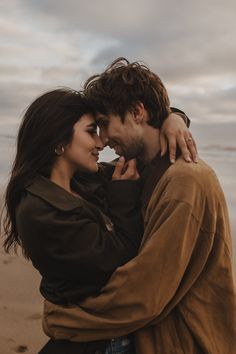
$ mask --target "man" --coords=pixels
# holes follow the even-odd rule
[[[170,111],[169,100],[165,87],[157,75],[138,63],[130,63],[126,60],[118,59],[105,72],[89,81],[86,86],[86,93],[96,104],[100,113],[98,119],[103,141],[108,144],[127,159],[137,158],[142,162],[141,173],[143,181],[142,206],[145,230],[139,253],[133,260],[116,270],[99,296],[88,298],[78,306],[59,306],[46,302],[44,325],[45,331],[55,339],[68,339],[74,341],[89,341],[116,337],[134,332],[136,350],[136,354],[164,354],[179,353],[198,354],[202,353],[217,354],[232,354],[236,347],[236,301],[232,267],[232,255],[230,229],[227,209],[223,193],[214,172],[202,161],[197,164],[185,164],[180,157],[175,164],[171,165],[166,157],[160,157],[160,126]],[[191,137],[187,143],[192,144]]]

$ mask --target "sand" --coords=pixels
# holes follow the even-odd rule
[[[11,255],[6,255],[1,249],[0,256],[0,277],[1,281],[0,302],[0,321],[1,325],[0,336],[0,354],[10,354],[20,352],[24,352],[30,354],[36,354],[48,339],[44,334],[41,327],[42,306],[43,300],[39,293],[39,287],[40,277],[29,261],[26,261],[19,253],[19,256]]]
[[[1,281],[0,300],[0,354],[8,354],[19,353],[36,354],[49,339],[43,332],[41,324],[43,308],[43,299],[39,293],[40,275],[33,267],[30,261],[27,260],[22,256],[20,248],[17,254],[6,254],[1,246],[0,249],[0,277]],[[0,201],[3,199],[0,194]]]

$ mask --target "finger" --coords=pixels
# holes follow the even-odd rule
[[[134,159],[136,158],[132,159],[127,162],[128,168],[133,169],[131,170],[136,170],[136,159]]]
[[[190,150],[192,157],[193,160],[196,164],[198,161],[198,155],[197,146],[195,141],[193,137],[192,138],[192,145],[190,146]]]
[[[135,175],[136,171],[137,171],[136,164],[136,159],[133,159],[129,160],[126,164],[126,170],[124,174],[123,173],[123,177],[127,178],[128,177]]]
[[[127,169],[125,173],[123,174],[122,179],[128,179],[135,180],[139,178],[139,176],[136,165],[136,159],[134,159],[130,160],[127,164]]]
[[[137,169],[134,177],[135,181],[136,180],[140,178],[140,175]]]
[[[198,161],[198,155],[196,143],[194,139],[191,134],[188,134],[185,138],[186,143],[189,151],[190,156],[195,163],[199,162]]]
[[[169,135],[168,139],[169,149],[169,155],[170,161],[171,163],[175,163],[176,157],[176,139],[174,135]]]
[[[191,158],[191,150],[190,152],[188,142],[189,141],[185,140],[184,136],[181,135],[181,137],[179,137],[177,142],[181,152],[181,154],[186,162],[190,162],[192,161]]]
[[[117,162],[115,168],[114,172],[112,176],[112,180],[114,180],[121,179],[122,175],[122,170],[124,169],[125,163],[125,159],[122,155]]]
[[[160,142],[161,152],[161,156],[164,156],[166,154],[167,150],[167,142],[165,137],[164,134],[161,133],[160,136]]]

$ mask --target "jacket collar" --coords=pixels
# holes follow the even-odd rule
[[[141,177],[143,181],[143,188],[141,198],[142,211],[144,214],[147,207],[153,192],[157,184],[168,169],[172,164],[170,161],[169,156],[169,150],[163,157],[161,156],[159,151],[158,153],[151,162],[142,168]],[[180,157],[181,153],[179,148],[177,148],[176,155],[176,159]]]
[[[71,194],[53,182],[43,176],[39,175],[34,180],[31,184],[26,187],[26,190],[32,194],[44,200],[51,205],[58,209],[65,211],[69,211],[81,206],[84,204],[84,200],[80,197],[77,197]]]
[[[171,163],[169,159],[169,155],[167,154],[162,157],[161,158],[160,153],[158,153],[154,159],[147,165],[143,168],[143,170],[141,174],[141,177],[143,181],[143,188],[141,198],[141,200],[142,210],[144,214],[148,204],[154,190],[157,184],[160,180],[161,178],[167,170],[171,165]]]

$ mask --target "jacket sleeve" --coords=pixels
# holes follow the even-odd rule
[[[60,210],[42,201],[39,203],[37,198],[30,206],[31,210],[25,209],[18,216],[18,226],[23,245],[33,264],[40,272],[42,276],[52,283],[63,281],[71,287],[72,298],[66,298],[67,301],[76,301],[76,294],[90,295],[98,292],[106,282],[117,267],[127,262],[137,254],[143,234],[143,222],[139,206],[140,194],[140,183],[135,181],[112,181],[108,187],[110,208],[112,209],[111,218],[114,224],[93,205],[86,203],[74,210]],[[32,209],[32,204],[36,206]]]
[[[171,309],[174,304],[181,299],[198,275],[200,270],[207,258],[211,245],[211,240],[201,240],[199,236],[201,215],[196,215],[195,210],[197,205],[202,203],[202,195],[197,186],[188,188],[185,184],[186,201],[180,201],[176,192],[176,184],[181,189],[177,179],[170,191],[170,197],[164,193],[160,201],[153,199],[148,222],[145,229],[144,240],[141,251],[137,257],[122,267],[118,268],[102,291],[101,295],[89,298],[80,304],[80,308],[75,306],[61,307],[45,302],[44,325],[44,331],[50,336],[57,339],[68,339],[76,341],[86,341],[116,337],[130,333],[161,317],[167,308]],[[199,248],[199,242],[205,242],[204,248],[201,245],[201,265],[190,268],[194,270],[193,274],[188,273],[188,267],[190,263],[199,258],[196,253]]]
[[[189,128],[190,126],[191,121],[190,120],[188,116],[182,111],[176,108],[172,107],[171,108],[171,112],[174,113],[178,114],[184,121],[185,122],[187,127]]]

